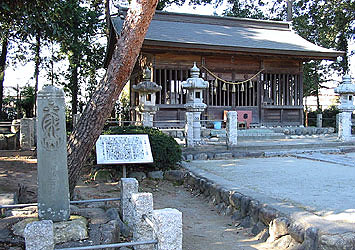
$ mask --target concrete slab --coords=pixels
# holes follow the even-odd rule
[[[322,231],[332,233],[341,233],[351,231],[355,232],[355,181],[354,183],[355,170],[354,166],[347,165],[322,161],[322,157],[327,160],[335,162],[334,155],[318,154],[316,162],[315,160],[291,157],[250,158],[240,159],[204,161],[202,160],[193,161],[183,164],[187,169],[198,175],[208,179],[219,185],[231,190],[235,190],[271,206],[301,223],[320,228]],[[355,159],[355,152],[344,155],[349,159]],[[342,158],[343,155],[335,155]]]

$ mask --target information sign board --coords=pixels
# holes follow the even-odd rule
[[[136,134],[132,135],[101,135],[96,143],[97,164],[119,164],[142,163],[152,163],[153,161],[148,135],[144,134]]]

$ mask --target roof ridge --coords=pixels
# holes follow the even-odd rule
[[[165,21],[176,22],[195,23],[200,24],[221,25],[225,26],[246,27],[261,28],[276,29],[287,30],[291,30],[291,22],[270,20],[265,20],[246,18],[242,18],[227,16],[219,16],[205,15],[186,13],[179,13],[175,12],[161,11],[157,10],[154,15],[153,20]],[[128,8],[124,7],[121,7],[121,12],[122,10],[125,16]]]

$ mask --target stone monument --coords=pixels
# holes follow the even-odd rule
[[[203,89],[207,89],[209,85],[207,81],[199,77],[200,73],[200,69],[196,65],[194,62],[194,66],[190,69],[191,78],[188,78],[186,81],[182,82],[182,87],[188,91],[187,96],[187,103],[185,104],[186,112],[186,143],[188,147],[193,147],[197,145],[201,144],[201,127],[200,118],[201,114],[207,106],[207,105],[203,103]]]
[[[344,75],[343,78],[342,82],[338,87],[334,89],[335,93],[338,93],[340,96],[340,102],[339,109],[341,112],[339,115],[339,117],[338,138],[344,141],[348,141],[352,140],[351,131],[351,115],[354,109],[355,109],[354,102],[355,85],[351,83],[351,77],[348,75]]]
[[[68,181],[67,158],[66,130],[65,115],[65,108],[64,91],[51,85],[46,85],[42,90],[38,92],[37,105],[38,122],[37,123],[37,149],[38,183],[38,215],[41,220],[63,221],[68,219],[70,215],[69,204],[69,188]]]
[[[21,150],[31,150],[31,148],[35,146],[35,141],[34,143],[35,137],[35,130],[34,132],[35,120],[32,118],[22,118],[20,121],[20,146]]]
[[[139,106],[136,107],[136,111],[138,111],[142,116],[142,126],[153,127],[153,117],[156,112],[158,109],[155,104],[156,102],[156,92],[161,91],[162,87],[151,81],[151,72],[148,67],[144,70],[144,76],[143,81],[136,85],[132,85],[133,91],[140,93],[139,94]]]
[[[228,147],[233,147],[237,146],[238,130],[237,111],[228,111],[227,115],[226,132],[227,136],[226,141]]]

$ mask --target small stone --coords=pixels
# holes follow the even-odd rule
[[[134,178],[138,180],[138,181],[142,181],[142,180],[146,179],[147,176],[146,175],[144,172],[130,172],[128,175],[129,178]]]
[[[271,221],[275,219],[278,215],[278,211],[275,209],[268,206],[263,206],[265,207],[260,208],[259,213],[259,218],[265,225],[269,225]]]
[[[241,205],[241,200],[243,196],[242,194],[236,192],[232,194],[230,198],[230,202],[236,209],[240,209]]]
[[[76,241],[86,239],[88,238],[87,224],[87,220],[83,217],[79,216],[71,216],[69,221],[66,221],[54,223],[54,240],[55,244],[62,243],[70,241]]]
[[[305,232],[304,228],[300,225],[294,224],[296,223],[291,223],[289,227],[288,228],[288,232],[297,242],[302,243],[304,240],[304,236]]]
[[[251,219],[248,215],[247,217],[244,217],[241,221],[240,226],[244,228],[250,228],[252,224],[251,223]]]
[[[242,219],[244,217],[240,214],[242,213],[238,210],[236,211],[232,214],[232,217],[231,217],[233,221],[238,221]]]
[[[264,242],[268,239],[270,235],[269,234],[268,228],[266,228],[260,232],[256,237],[257,239],[263,242]]]
[[[164,173],[164,177],[166,180],[173,181],[183,181],[185,176],[185,173],[183,171],[179,170],[169,170]]]
[[[290,224],[290,220],[284,217],[279,217],[281,218],[277,218],[272,221],[269,226],[269,232],[270,236],[268,240],[266,241],[271,242],[273,242],[280,238],[280,237],[284,236],[288,234],[288,228]]]
[[[306,229],[303,243],[300,245],[300,249],[313,250],[317,250],[319,249],[318,244],[318,235],[319,229],[312,227],[310,227]],[[326,249],[332,249],[330,248],[323,248]]]
[[[192,161],[193,159],[193,155],[192,154],[188,154],[187,156],[186,154],[186,161]]]
[[[300,244],[295,241],[290,235],[286,235],[278,239],[272,244],[275,248],[282,249],[294,249],[300,245]]]
[[[249,206],[251,199],[249,197],[245,196],[244,195],[241,199],[241,213],[243,217],[247,216],[247,215],[249,211]]]
[[[202,153],[194,155],[194,160],[207,160],[208,159],[208,155],[205,153]]]
[[[264,225],[262,222],[257,222],[259,223],[256,223],[253,227],[251,231],[252,234],[256,236],[257,235],[262,232],[262,231],[266,229],[265,223]]]
[[[233,154],[231,153],[216,153],[214,159],[217,160],[224,160],[233,158]]]
[[[148,172],[148,178],[153,179],[162,179],[164,178],[164,174],[163,171],[151,171],[153,172]]]

